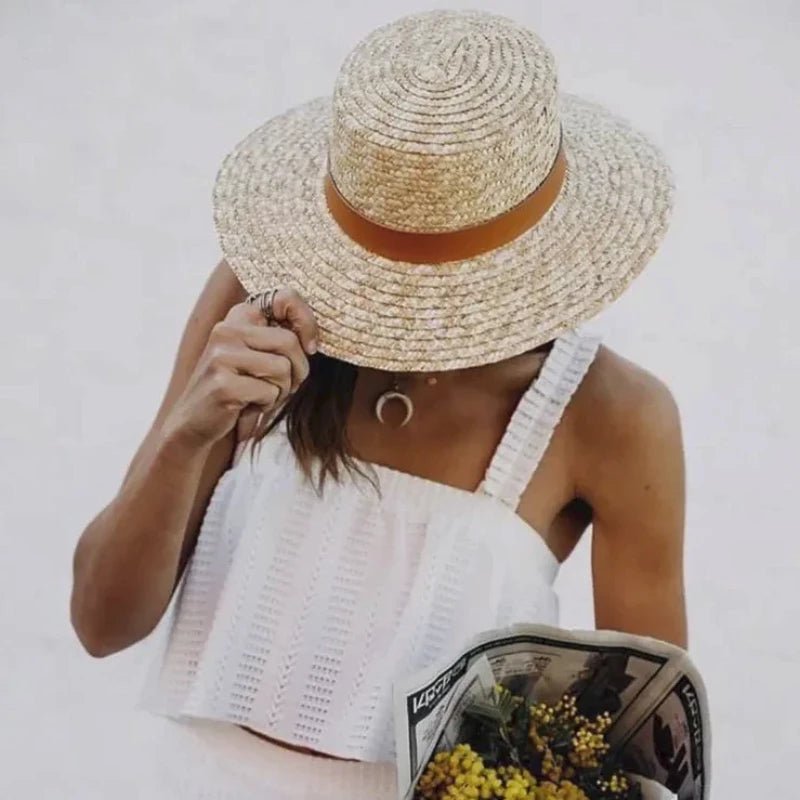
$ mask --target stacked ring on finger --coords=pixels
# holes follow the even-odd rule
[[[278,324],[274,316],[273,309],[273,300],[280,288],[273,288],[254,293],[249,293],[246,299],[247,304],[254,304],[258,302],[259,308],[268,325],[273,326]],[[276,405],[281,403],[285,399],[284,390],[278,383],[266,377],[262,377],[262,379],[276,387],[278,391],[278,395],[275,401]],[[261,414],[256,424],[256,428],[259,425],[264,413]]]
[[[286,398],[288,396],[284,393],[284,389],[279,384],[272,380],[266,377],[262,377],[261,379],[272,385],[276,388],[278,393],[276,398],[274,402],[276,406],[280,405]],[[260,423],[260,417],[259,420]]]
[[[256,293],[250,293],[247,298],[247,302],[252,304],[258,301],[260,310],[268,325],[274,325],[276,322],[273,311],[273,305],[275,296],[278,292],[278,288],[272,288]]]

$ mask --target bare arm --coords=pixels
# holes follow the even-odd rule
[[[685,508],[685,474],[681,427],[678,409],[670,392],[658,379],[624,359],[603,348],[591,380],[593,384],[582,400],[585,405],[584,441],[591,443],[579,469],[579,494],[591,505],[594,515],[592,549],[592,562],[596,627],[650,636],[686,647],[688,642],[683,573],[683,555]],[[606,411],[599,420],[596,409],[600,408]],[[589,404],[595,409],[594,419],[590,417]]]
[[[224,260],[211,274],[189,318],[180,343],[171,378],[152,425],[133,458],[116,496],[89,524],[78,541],[73,558],[73,585],[70,610],[73,627],[87,652],[99,657],[121,650],[146,636],[159,623],[193,548],[211,494],[222,472],[229,466],[236,439],[236,423],[242,409],[253,404],[266,408],[307,375],[308,366],[297,336],[287,329],[266,327],[255,306],[243,306],[244,291]]]
[[[170,381],[152,424],[130,463],[117,496],[90,522],[78,541],[73,560],[72,623],[85,648],[94,655],[107,655],[145,636],[153,628],[165,610],[193,544],[193,538],[215,482],[231,460],[235,431],[212,444],[164,430],[163,425],[178,396],[182,393],[208,339],[212,326],[224,317],[230,307],[243,298],[243,291],[224,261],[211,274],[198,299],[183,332]]]

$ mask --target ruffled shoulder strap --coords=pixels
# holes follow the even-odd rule
[[[570,330],[557,338],[536,378],[520,399],[486,472],[480,491],[496,498],[515,509],[541,460],[570,400],[587,372],[599,348],[600,338]]]

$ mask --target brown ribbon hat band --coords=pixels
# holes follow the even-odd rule
[[[337,188],[329,170],[325,178],[325,196],[330,213],[344,232],[353,240],[375,254],[394,260],[415,263],[435,264],[471,258],[509,243],[538,223],[552,206],[559,194],[565,179],[567,163],[562,143],[549,173],[538,187],[516,206],[489,220],[470,227],[451,231],[427,233],[403,231],[387,227],[368,219],[350,205]]]

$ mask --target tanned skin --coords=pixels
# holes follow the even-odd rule
[[[77,635],[88,653],[100,658],[122,650],[145,638],[160,620],[192,552],[209,498],[220,476],[229,468],[236,443],[252,434],[260,410],[273,408],[306,378],[319,333],[312,310],[292,287],[284,287],[275,299],[275,314],[285,327],[268,327],[224,259],[211,273],[184,328],[170,380],[151,426],[135,453],[117,493],[82,532],[74,552],[71,620]],[[517,512],[563,562],[592,523],[592,565],[596,627],[647,635],[687,647],[687,627],[683,580],[685,481],[681,423],[674,399],[661,380],[603,346],[557,427],[541,463],[524,493]],[[472,492],[478,486],[516,404],[541,367],[544,354],[528,353],[490,365],[438,373],[432,386],[421,373],[409,373],[403,388],[414,398],[415,414],[403,429],[375,422],[374,398],[388,387],[387,373],[360,367],[347,431],[356,457]],[[316,752],[259,735],[301,752]]]

